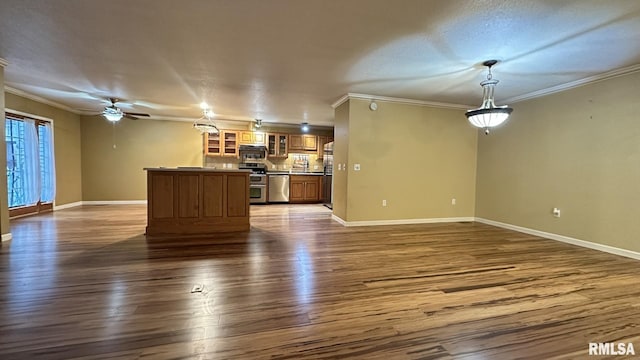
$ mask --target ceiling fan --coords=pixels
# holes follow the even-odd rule
[[[108,98],[112,105],[106,106],[102,113],[102,114],[107,120],[112,122],[116,122],[123,118],[123,117],[134,120],[138,119],[140,117],[149,117],[149,114],[141,113],[125,112],[121,109],[115,105],[120,100],[116,98]]]

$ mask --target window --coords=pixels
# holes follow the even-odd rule
[[[5,135],[7,147],[7,181],[10,216],[14,216],[51,210],[53,201],[55,197],[55,170],[53,148],[53,138],[51,122],[33,119],[10,113],[6,113]]]

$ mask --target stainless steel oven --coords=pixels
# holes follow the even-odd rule
[[[250,184],[249,188],[250,194],[250,203],[255,204],[262,204],[266,203],[267,199],[267,176],[264,174],[259,174],[253,173],[249,175],[250,180]]]

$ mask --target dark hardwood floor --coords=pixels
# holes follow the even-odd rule
[[[345,228],[331,220],[329,210],[317,205],[252,206],[252,228],[249,233],[190,239],[146,239],[143,234],[146,223],[146,206],[83,206],[11,222],[13,239],[0,247],[0,359],[386,359],[587,359],[589,342],[631,342],[640,354],[640,262],[477,223],[461,223]],[[192,293],[193,285],[204,285],[204,291]]]

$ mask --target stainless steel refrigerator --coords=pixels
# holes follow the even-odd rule
[[[323,178],[322,200],[325,206],[332,209],[332,204],[333,200],[332,196],[333,180],[332,182],[333,162],[333,154],[334,142],[330,142],[324,145],[323,166],[324,169]]]

